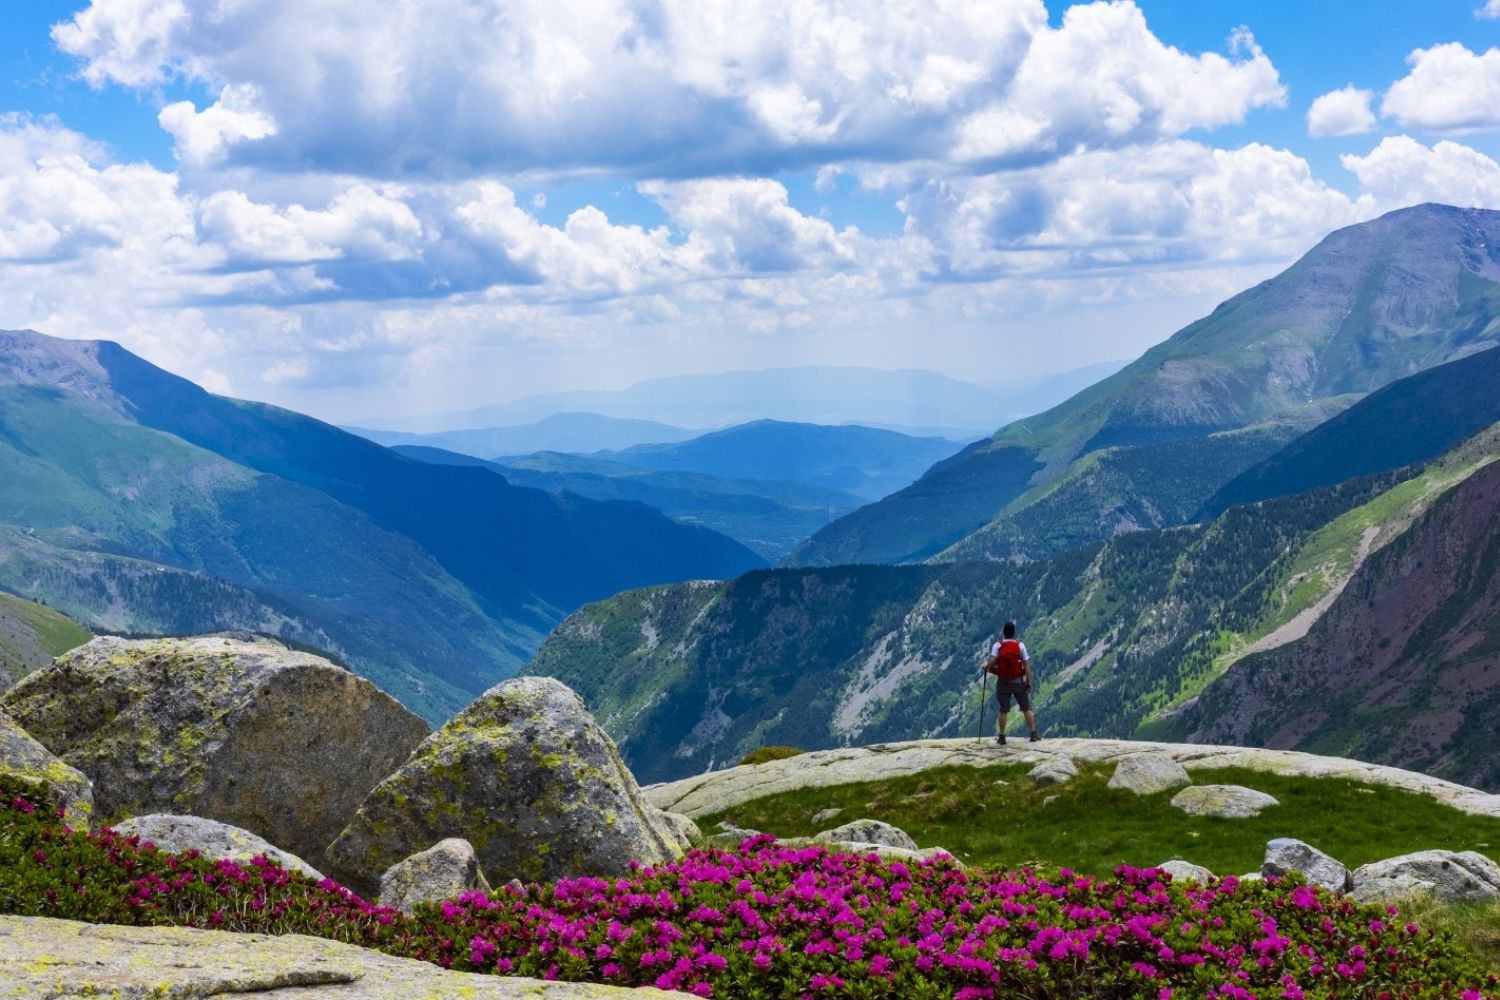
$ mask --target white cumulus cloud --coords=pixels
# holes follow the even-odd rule
[[[1487,0],[1487,3],[1481,8],[1475,11],[1475,16],[1482,19],[1500,19],[1500,0]]]
[[[262,139],[276,134],[275,121],[263,110],[260,90],[255,84],[237,84],[224,87],[215,103],[200,112],[190,101],[176,102],[166,106],[158,115],[159,125],[174,137],[174,150],[178,160],[195,165],[210,164],[223,158],[229,147],[237,143]]]
[[[1376,117],[1371,109],[1373,90],[1356,88],[1352,85],[1326,93],[1315,99],[1307,113],[1307,131],[1313,137],[1346,136],[1368,133],[1377,127]]]
[[[1405,127],[1457,133],[1500,128],[1500,48],[1491,48],[1481,54],[1473,52],[1461,43],[1453,42],[1413,51],[1408,58],[1410,72],[1391,86],[1382,101],[1381,113],[1394,117]]]
[[[1470,147],[1446,139],[1428,147],[1407,136],[1387,137],[1366,156],[1344,155],[1341,164],[1358,178],[1367,215],[1424,202],[1439,202],[1465,207],[1500,208],[1500,164]]]

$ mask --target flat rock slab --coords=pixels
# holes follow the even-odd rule
[[[131,1000],[138,998],[197,998],[255,993],[276,1000],[367,998],[371,1000],[426,1000],[437,997],[463,997],[475,1000],[581,1000],[585,998],[682,997],[686,994],[448,972],[428,963],[390,957],[346,944],[298,935],[278,937],[176,928],[137,928],[28,917],[0,916],[0,998],[52,998],[102,996]]]
[[[204,856],[214,859],[226,859],[242,866],[249,866],[255,857],[260,856],[290,871],[297,871],[319,882],[326,876],[296,856],[282,850],[250,832],[231,825],[199,817],[164,814],[150,814],[131,818],[110,825],[119,833],[129,836],[138,836],[163,851],[178,853],[196,849]]]
[[[1500,796],[1413,771],[1302,752],[1223,746],[1136,741],[1050,738],[1040,743],[1001,747],[968,739],[923,740],[809,752],[798,756],[749,767],[741,766],[644,788],[647,799],[658,807],[700,818],[779,792],[896,778],[946,766],[986,767],[1001,764],[1038,763],[1051,756],[1067,756],[1080,763],[1115,763],[1146,753],[1164,753],[1191,773],[1198,770],[1235,767],[1297,777],[1338,778],[1422,794],[1469,814],[1500,817]]]
[[[1170,805],[1194,816],[1226,818],[1248,818],[1258,815],[1264,808],[1279,804],[1278,800],[1266,793],[1236,785],[1201,785],[1187,787],[1172,798]]]

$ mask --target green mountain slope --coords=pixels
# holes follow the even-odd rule
[[[419,460],[444,464],[485,464],[515,485],[554,492],[567,491],[596,500],[620,500],[643,503],[684,524],[700,525],[734,539],[771,562],[781,557],[835,517],[856,509],[864,502],[853,495],[799,483],[728,479],[691,472],[658,472],[593,457],[545,452],[509,459],[503,464],[487,462],[435,448],[397,445],[392,449]]]
[[[64,615],[48,607],[0,591],[0,692],[22,677],[60,655],[88,641],[93,636],[90,631]]]
[[[679,777],[729,762],[760,744],[788,744],[810,748],[971,733],[977,719],[978,658],[1004,617],[1019,620],[1041,677],[1043,724],[1051,735],[1182,736],[1183,710],[1240,659],[1294,642],[1326,611],[1366,559],[1406,531],[1435,501],[1500,456],[1500,426],[1486,431],[1427,467],[1385,473],[1229,511],[1210,524],[1137,532],[1037,562],[844,567],[756,572],[734,581],[635,591],[582,609],[556,629],[528,668],[574,684],[619,742],[633,768],[647,780]]]
[[[1271,457],[1231,480],[1205,505],[1204,516],[1211,517],[1234,505],[1298,492],[1361,475],[1429,460],[1500,418],[1500,349],[1492,348],[1396,382],[1369,395],[1347,411],[1304,434]]]
[[[788,481],[853,494],[867,500],[879,499],[909,484],[937,462],[953,455],[959,448],[947,438],[916,437],[892,431],[853,425],[834,426],[767,420],[760,420],[717,431],[681,443],[643,445],[595,456],[651,470],[695,472],[722,478],[767,481]]]
[[[911,486],[820,531],[791,557],[798,565],[916,561],[948,548],[998,516],[1014,519],[1018,497],[1065,477],[1074,461],[1100,449],[1163,444],[1288,417],[1310,405],[1343,403],[1406,376],[1490,346],[1500,340],[1500,212],[1424,204],[1333,233],[1283,273],[1229,300],[1119,372],[1047,412],[1007,425],[989,440],[938,466]],[[1143,496],[1157,507],[1189,505],[1165,488]],[[1244,470],[1225,467],[1225,482]]]
[[[642,582],[731,575],[764,562],[729,538],[671,521],[641,504],[605,503],[511,486],[489,469],[428,466],[287,410],[212,396],[109,343],[60,341],[24,331],[0,334],[0,526],[0,585],[47,602],[91,624],[129,632],[181,632],[240,627],[270,632],[326,648],[434,721],[447,716],[523,663],[553,623],[578,604]]]

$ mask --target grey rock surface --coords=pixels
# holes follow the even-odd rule
[[[21,725],[4,712],[0,712],[0,776],[17,781],[37,791],[42,800],[39,804],[53,810],[62,809],[65,822],[76,829],[88,829],[93,811],[93,784],[86,775],[62,761],[24,730]],[[48,790],[43,797],[39,792],[44,786]]]
[[[645,794],[655,805],[696,818],[729,810],[744,803],[781,792],[828,787],[907,776],[935,768],[956,766],[991,767],[999,764],[1038,763],[1050,757],[1067,756],[1079,762],[1108,764],[1144,753],[1163,753],[1182,764],[1188,772],[1233,767],[1297,777],[1342,779],[1418,793],[1469,814],[1500,817],[1500,796],[1417,772],[1344,758],[1299,752],[1215,745],[1103,739],[1050,738],[1040,743],[1000,747],[967,739],[909,741],[817,751],[752,767],[736,767],[646,787]]]
[[[1283,876],[1298,871],[1310,882],[1338,893],[1348,892],[1351,886],[1350,873],[1346,866],[1333,857],[1302,841],[1291,838],[1278,838],[1268,841],[1261,870],[1263,876]]]
[[[1185,768],[1170,755],[1160,752],[1145,752],[1122,759],[1117,765],[1108,783],[1109,788],[1128,790],[1137,795],[1148,795],[1170,790],[1191,784],[1191,778]]]
[[[1028,774],[1034,783],[1042,787],[1051,787],[1067,783],[1078,776],[1079,771],[1076,764],[1070,756],[1055,756],[1044,760],[1034,766]]]
[[[146,928],[89,924],[53,919],[0,915],[0,999],[107,997],[123,1000],[224,997],[251,994],[273,1000],[428,1000],[462,997],[472,1000],[599,1000],[685,997],[680,993],[449,972],[429,963],[392,957],[330,940],[296,935],[274,936],[166,927]]]
[[[400,765],[429,729],[423,721],[367,681],[319,657],[289,649],[270,640],[222,636],[185,639],[130,640],[99,637],[28,676],[0,698],[0,706],[53,753],[94,780],[95,824],[158,811],[199,816],[238,826],[304,858],[317,858],[375,784]]]
[[[167,814],[149,814],[144,816],[129,818],[110,825],[119,833],[129,836],[135,835],[167,852],[183,852],[195,849],[208,858],[230,860],[241,865],[249,865],[256,856],[261,856],[289,870],[298,871],[316,880],[322,880],[324,875],[297,856],[282,850],[250,832],[231,825],[199,817]]]
[[[900,848],[914,851],[918,849],[915,841],[907,834],[895,826],[873,819],[859,819],[819,833],[814,836],[814,842],[837,842],[867,844]]]
[[[1380,861],[1360,867],[1352,875],[1352,897],[1364,902],[1392,901],[1415,895],[1430,895],[1449,903],[1500,899],[1500,866],[1487,857],[1476,852],[1455,852],[1444,850],[1427,850]]]
[[[1279,804],[1278,800],[1263,792],[1237,785],[1194,785],[1183,789],[1173,797],[1170,805],[1194,816],[1229,818],[1246,818],[1258,815],[1265,808]]]
[[[678,835],[647,802],[611,740],[572,690],[548,677],[520,677],[495,686],[420,745],[397,771],[372,790],[353,818],[323,856],[325,870],[360,891],[371,892],[380,873],[411,854],[447,837],[459,837],[473,844],[486,875],[493,880],[551,881],[568,876],[626,874],[630,860],[659,865],[683,855]]]
[[[695,821],[683,814],[664,811],[650,807],[663,825],[672,831],[676,837],[679,845],[685,851],[702,840],[702,833]]]
[[[830,807],[819,811],[811,817],[811,822],[814,826],[822,824],[832,820],[843,812],[842,808],[834,807]]]
[[[413,855],[391,867],[381,876],[379,904],[409,912],[418,902],[435,902],[455,898],[465,892],[491,893],[491,889],[482,872],[473,846],[461,838],[447,838],[425,851]]]
[[[869,855],[873,854],[885,861],[899,861],[912,864],[939,859],[951,862],[955,866],[963,870],[968,867],[942,847],[919,848],[907,848],[863,842],[847,842],[832,840],[824,841],[809,841],[836,853]],[[804,842],[795,840],[786,842],[793,846],[799,846]]]
[[[1175,881],[1194,881],[1200,883],[1206,883],[1215,877],[1213,872],[1205,867],[1180,859],[1173,859],[1156,866],[1172,875]]]
[[[710,847],[731,851],[738,847],[743,841],[759,835],[759,831],[721,823],[718,831],[707,837],[705,843]]]

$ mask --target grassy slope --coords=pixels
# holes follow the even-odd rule
[[[66,616],[46,606],[0,591],[0,690],[49,660],[87,642],[93,637],[90,631]]]

